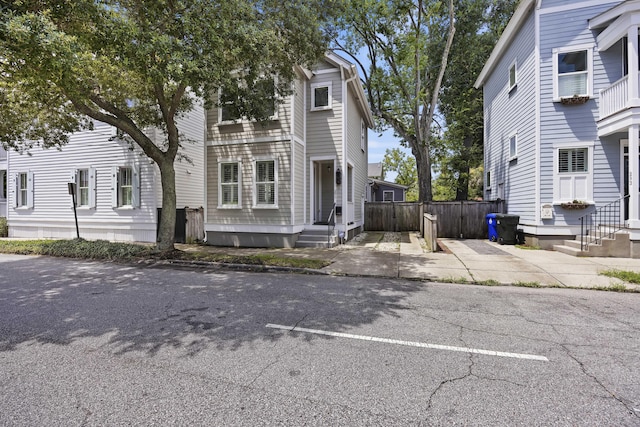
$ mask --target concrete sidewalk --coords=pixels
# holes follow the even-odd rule
[[[324,270],[333,274],[379,277],[392,277],[447,282],[493,284],[593,288],[621,285],[640,291],[640,286],[623,282],[622,280],[601,275],[603,271],[615,269],[640,272],[640,260],[617,258],[578,258],[554,251],[526,249],[508,245],[503,246],[487,240],[471,240],[441,239],[447,250],[443,252],[431,253],[422,248],[424,243],[417,233],[401,233],[398,243],[386,243],[383,236],[397,233],[368,232],[361,242],[329,250],[341,253]]]

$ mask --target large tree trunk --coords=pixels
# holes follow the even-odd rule
[[[431,166],[431,162],[428,148],[422,148],[424,149],[413,150],[416,162],[418,177],[419,199],[420,202],[431,202],[432,200]]]
[[[169,161],[165,161],[158,164],[160,170],[162,189],[162,213],[159,226],[158,241],[157,246],[158,250],[165,252],[174,250],[175,227],[176,217],[176,201],[175,178],[175,171],[173,162]]]

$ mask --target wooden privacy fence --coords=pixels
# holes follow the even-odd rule
[[[428,213],[437,218],[437,238],[461,238],[476,239],[487,238],[488,234],[488,227],[486,223],[486,215],[489,213],[503,213],[504,201],[484,201],[480,202],[472,201],[454,201],[450,202],[431,202],[425,203],[424,212]]]
[[[365,231],[392,231],[396,232],[405,231],[415,231],[421,229],[421,225],[423,212],[421,203],[407,202],[367,202],[365,205],[365,214],[364,227]]]

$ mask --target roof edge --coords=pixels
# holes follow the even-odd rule
[[[484,86],[489,75],[493,70],[505,52],[507,47],[511,44],[516,35],[518,30],[522,27],[530,11],[535,4],[537,0],[523,0],[517,8],[494,48],[489,58],[486,62],[475,83],[474,86],[477,89]]]

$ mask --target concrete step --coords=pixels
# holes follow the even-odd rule
[[[322,242],[317,241],[313,241],[303,240],[297,239],[295,247],[298,248],[330,248],[334,246],[334,243],[329,244],[326,240]]]
[[[315,248],[330,248],[336,245],[336,236],[334,235],[328,236],[326,230],[312,230],[306,229],[299,235],[295,246],[298,248],[310,247]]]
[[[589,252],[583,251],[580,250],[579,245],[579,241],[578,244],[578,248],[566,245],[554,245],[552,250],[563,253],[577,257],[582,257],[589,256]]]

